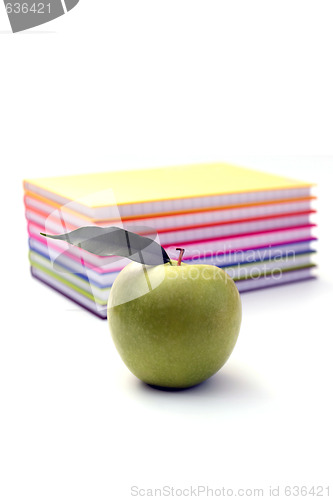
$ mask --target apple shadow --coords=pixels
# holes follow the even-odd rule
[[[237,373],[229,369],[219,372],[207,380],[195,386],[183,389],[179,389],[160,387],[149,385],[141,381],[137,380],[133,390],[144,398],[149,403],[158,405],[171,404],[176,401],[178,406],[180,401],[187,406],[201,406],[203,409],[222,406],[224,409],[228,402],[246,407],[251,406],[255,403],[263,403],[269,401],[271,397],[270,391],[250,373],[238,371]]]

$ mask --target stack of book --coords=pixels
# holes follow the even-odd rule
[[[279,176],[225,164],[208,164],[191,166],[101,173],[24,180],[24,198],[29,238],[29,257],[33,276],[99,316],[105,318],[110,289],[118,273],[130,261],[116,256],[100,257],[65,242],[44,237],[40,234],[62,234],[84,226],[120,227],[152,237],[163,246],[171,258],[177,259],[179,247],[186,249],[182,260],[189,264],[209,264],[223,268],[234,280],[240,292],[279,285],[312,278],[315,265],[312,261],[315,240],[312,201],[311,184]]]

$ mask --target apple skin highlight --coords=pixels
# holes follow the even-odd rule
[[[171,388],[186,388],[196,385],[214,375],[227,361],[237,341],[241,322],[241,300],[235,283],[224,271],[214,266],[206,265],[177,265],[177,261],[172,261],[173,265],[144,266],[134,262],[128,265],[120,272],[111,289],[108,304],[108,321],[112,337],[119,354],[131,372],[141,380],[150,385]]]

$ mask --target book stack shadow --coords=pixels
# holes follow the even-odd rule
[[[227,164],[208,164],[190,166],[100,173],[24,180],[24,199],[29,241],[29,258],[32,276],[102,318],[106,318],[108,297],[114,280],[129,260],[118,256],[101,257],[66,242],[44,237],[41,233],[53,235],[63,234],[85,226],[120,227],[155,239],[173,259],[178,259],[178,248],[184,248],[183,263],[214,265],[226,271],[235,282],[240,292],[267,288],[309,279],[315,277],[315,230],[312,185],[305,182]]]

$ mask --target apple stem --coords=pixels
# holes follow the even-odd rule
[[[179,266],[181,265],[183,254],[184,256],[185,249],[180,248],[176,248],[176,251],[180,251],[180,253],[178,259],[177,265]]]

